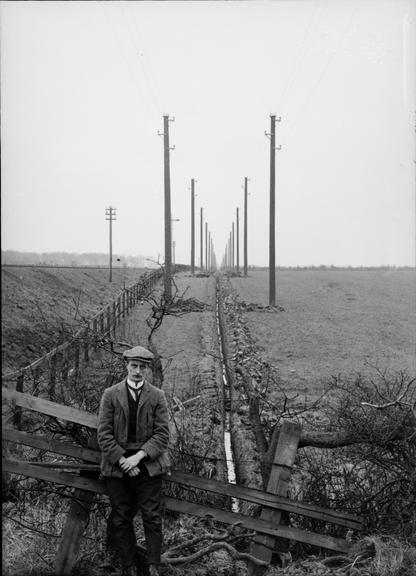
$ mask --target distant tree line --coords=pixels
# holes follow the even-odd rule
[[[383,270],[413,270],[416,268],[412,266],[397,266],[393,265],[375,266],[346,266],[324,265],[310,265],[306,266],[277,266],[276,269],[279,270],[292,270],[296,271],[309,270],[353,270],[360,271]],[[259,266],[253,265],[248,267],[249,270],[258,271],[268,270],[268,266]]]
[[[1,251],[1,261],[2,265],[41,265],[64,266],[108,266],[109,262],[108,254],[98,253],[84,253],[54,252],[43,253],[31,252],[22,252],[9,250]],[[143,255],[113,255],[113,267],[137,267],[142,268],[149,265],[149,261]]]

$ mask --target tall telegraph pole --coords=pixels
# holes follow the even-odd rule
[[[239,209],[237,206],[236,217],[236,269],[238,275],[239,273]]]
[[[208,270],[208,225],[206,221],[205,223],[205,262],[206,270]]]
[[[164,208],[165,230],[165,268],[164,289],[165,299],[170,300],[172,295],[171,290],[171,258],[172,254],[171,231],[171,202],[170,179],[170,157],[169,134],[169,115],[163,115],[164,125],[164,130],[163,134],[164,138],[164,194],[165,204]]]
[[[116,208],[114,208],[110,206],[110,207],[106,208],[106,218],[109,222],[109,281],[111,284],[112,280],[112,222],[117,219],[116,218]]]
[[[234,271],[235,257],[235,225],[233,221],[232,226],[232,271]]]
[[[208,237],[209,235],[208,246],[208,269],[211,270],[211,247],[212,249],[211,242],[211,232],[209,232]]]
[[[200,263],[201,273],[203,270],[203,209],[201,206],[200,211]]]
[[[191,274],[194,275],[195,269],[195,195],[194,184],[194,180],[192,177],[191,182]]]
[[[275,143],[275,133],[276,115],[270,115],[271,121],[270,144],[270,216],[269,239],[269,305],[275,306],[276,295],[275,294],[276,289],[275,284],[276,269],[275,256],[275,152],[276,148]]]
[[[249,178],[245,177],[244,182],[244,276],[247,276],[247,265],[248,261],[247,252],[247,198],[248,194],[247,189],[247,183],[248,179]]]

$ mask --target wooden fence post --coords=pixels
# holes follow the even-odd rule
[[[66,387],[68,379],[69,365],[68,352],[68,348],[65,348],[65,349],[61,355],[60,353],[61,363],[61,376],[62,382],[65,386]]]
[[[80,370],[80,342],[77,338],[74,342],[73,346],[74,362],[74,376],[75,382],[78,382]]]
[[[94,317],[93,320],[93,334],[94,348],[96,351],[97,347],[98,329],[98,324],[97,317]]]
[[[41,371],[39,367],[37,367],[33,370],[32,375],[33,380],[32,389],[32,395],[36,396],[37,395],[39,394],[39,390],[38,388],[40,384],[40,379]]]
[[[286,496],[290,478],[291,469],[295,460],[298,445],[301,433],[301,425],[284,420],[280,433],[269,479],[267,488],[267,492],[271,492],[280,496]],[[277,538],[266,535],[258,535],[255,539],[251,547],[251,554],[256,557],[267,562],[271,561],[272,556]],[[260,518],[272,522],[277,525],[281,522],[282,510],[274,510],[263,506]],[[258,576],[264,572],[264,568],[259,567],[251,561],[248,566],[248,576]]]
[[[112,332],[115,337],[116,327],[116,305],[115,301],[113,301],[112,306]]]
[[[90,331],[90,327],[89,324],[83,333],[83,360],[85,364],[89,364],[89,345]]]
[[[121,296],[119,295],[117,299],[116,309],[117,313],[116,315],[117,321],[117,325],[121,324],[120,323],[120,319],[121,303]]]
[[[48,391],[48,395],[50,400],[53,400],[55,397],[56,376],[57,360],[56,353],[55,353],[51,356],[49,364],[49,372]]]
[[[95,496],[94,492],[77,489],[74,492],[67,518],[65,526],[63,530],[56,558],[55,565],[56,574],[60,576],[64,576],[70,574],[76,562],[80,546],[83,533],[89,521],[89,514]],[[88,447],[94,449],[98,449],[97,438],[97,432],[94,430],[88,442]]]
[[[104,313],[103,310],[100,314],[99,319],[100,324],[99,331],[100,336],[102,336],[104,332],[105,328],[104,323]]]
[[[21,407],[16,406],[14,412],[13,419],[13,423],[15,427],[19,430],[21,430],[21,423],[22,411]],[[16,383],[16,391],[19,392],[23,392],[24,379],[24,375],[20,374],[17,378]]]
[[[106,334],[107,332],[109,336],[110,335],[111,327],[111,308],[109,304],[106,309]]]

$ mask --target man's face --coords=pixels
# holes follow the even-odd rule
[[[151,368],[149,364],[139,360],[130,360],[127,364],[127,371],[129,379],[136,383],[140,383],[143,379],[149,372]]]

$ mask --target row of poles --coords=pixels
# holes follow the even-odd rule
[[[157,133],[164,139],[164,217],[165,239],[165,266],[164,289],[165,297],[168,301],[172,296],[172,255],[175,249],[175,245],[172,241],[172,226],[171,203],[170,168],[170,150],[174,149],[169,143],[169,123],[175,119],[164,114],[163,119],[164,133]],[[275,152],[281,148],[275,146],[276,122],[282,119],[270,114],[271,126],[270,133],[264,132],[270,138],[270,200],[269,223],[269,304],[275,306],[275,278],[276,274],[275,251]],[[232,229],[228,238],[221,266],[224,269],[240,274],[240,256],[239,207],[236,211],[236,222],[232,224]],[[208,222],[204,227],[203,210],[201,206],[200,211],[200,270],[209,272],[218,268],[212,236],[208,228]],[[195,274],[195,179],[191,178],[191,274]],[[244,251],[243,274],[247,277],[247,213],[248,177],[244,178]],[[106,218],[109,222],[110,230],[110,283],[112,280],[112,223],[116,218],[116,209],[110,206],[106,211]]]
[[[165,264],[164,289],[165,299],[168,300],[172,298],[172,256],[171,247],[175,245],[172,242],[172,229],[171,202],[170,171],[170,150],[174,149],[169,142],[169,122],[175,120],[167,115],[163,115],[164,131],[159,135],[163,136],[164,142],[164,214],[165,236]],[[212,235],[208,227],[208,222],[204,221],[203,209],[201,206],[200,211],[200,271],[210,272],[217,268],[217,262]],[[191,178],[191,262],[190,262],[191,274],[194,275],[196,269],[195,260],[196,256],[195,245],[196,228],[195,221],[195,179]]]
[[[199,260],[201,272],[205,271],[209,272],[217,268],[217,264],[212,235],[208,228],[208,222],[204,222],[203,207],[200,207],[200,256]],[[191,274],[194,274],[196,269],[195,260],[196,257],[195,244],[195,180],[193,177],[191,180],[191,263],[190,261]]]
[[[239,227],[240,221],[239,206],[236,209],[236,221],[232,223],[232,227],[227,242],[224,255],[223,256],[221,268],[233,272],[240,274],[240,231]],[[248,178],[245,176],[244,183],[244,215],[243,246],[243,275],[247,276],[248,269],[247,242],[247,238],[248,234],[247,229],[247,211],[248,189]]]

